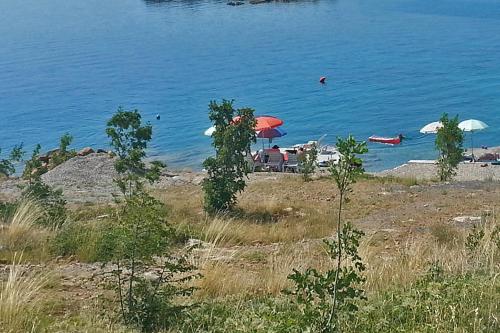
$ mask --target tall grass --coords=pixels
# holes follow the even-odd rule
[[[32,201],[23,201],[18,206],[9,222],[5,227],[1,234],[2,243],[5,244],[8,249],[16,251],[22,251],[28,247],[33,246],[37,239],[35,231],[37,228],[35,225],[36,221],[43,215],[43,211],[37,204]]]
[[[20,202],[12,216],[7,218],[0,231],[0,244],[2,247],[0,255],[6,260],[11,261],[15,252],[23,252],[25,257],[36,261],[45,260],[50,256],[49,249],[50,246],[49,241],[54,236],[54,231],[36,224],[39,218],[43,216],[44,212],[43,208],[33,201],[29,200]]]
[[[3,332],[13,333],[20,332],[36,332],[38,324],[37,314],[44,299],[41,290],[48,281],[47,275],[42,273],[27,272],[20,264],[22,256],[15,256],[13,261],[9,268],[9,272],[6,280],[0,283],[0,326]]]

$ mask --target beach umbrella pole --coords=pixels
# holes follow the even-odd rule
[[[475,162],[475,159],[473,149],[473,131],[471,131],[471,147],[472,161]]]

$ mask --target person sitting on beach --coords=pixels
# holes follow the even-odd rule
[[[298,158],[300,158],[305,152],[304,153],[304,148],[302,147],[300,147],[297,152],[297,154],[296,152]]]

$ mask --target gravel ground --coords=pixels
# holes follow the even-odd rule
[[[464,162],[459,164],[456,177],[454,177],[454,181],[500,181],[500,166],[477,162],[477,163]],[[424,180],[437,179],[437,168],[436,164],[428,163],[407,163],[393,169],[383,171],[374,174],[378,176],[391,176],[405,178],[414,178]]]

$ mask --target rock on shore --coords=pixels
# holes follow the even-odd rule
[[[112,199],[112,193],[117,193],[118,189],[112,180],[118,176],[114,168],[114,159],[107,154],[99,153],[91,153],[85,156],[77,156],[59,165],[53,169],[42,175],[42,180],[47,184],[53,187],[62,189],[65,197],[68,201],[75,202],[87,202],[85,201],[97,202],[100,200],[108,201]]]

